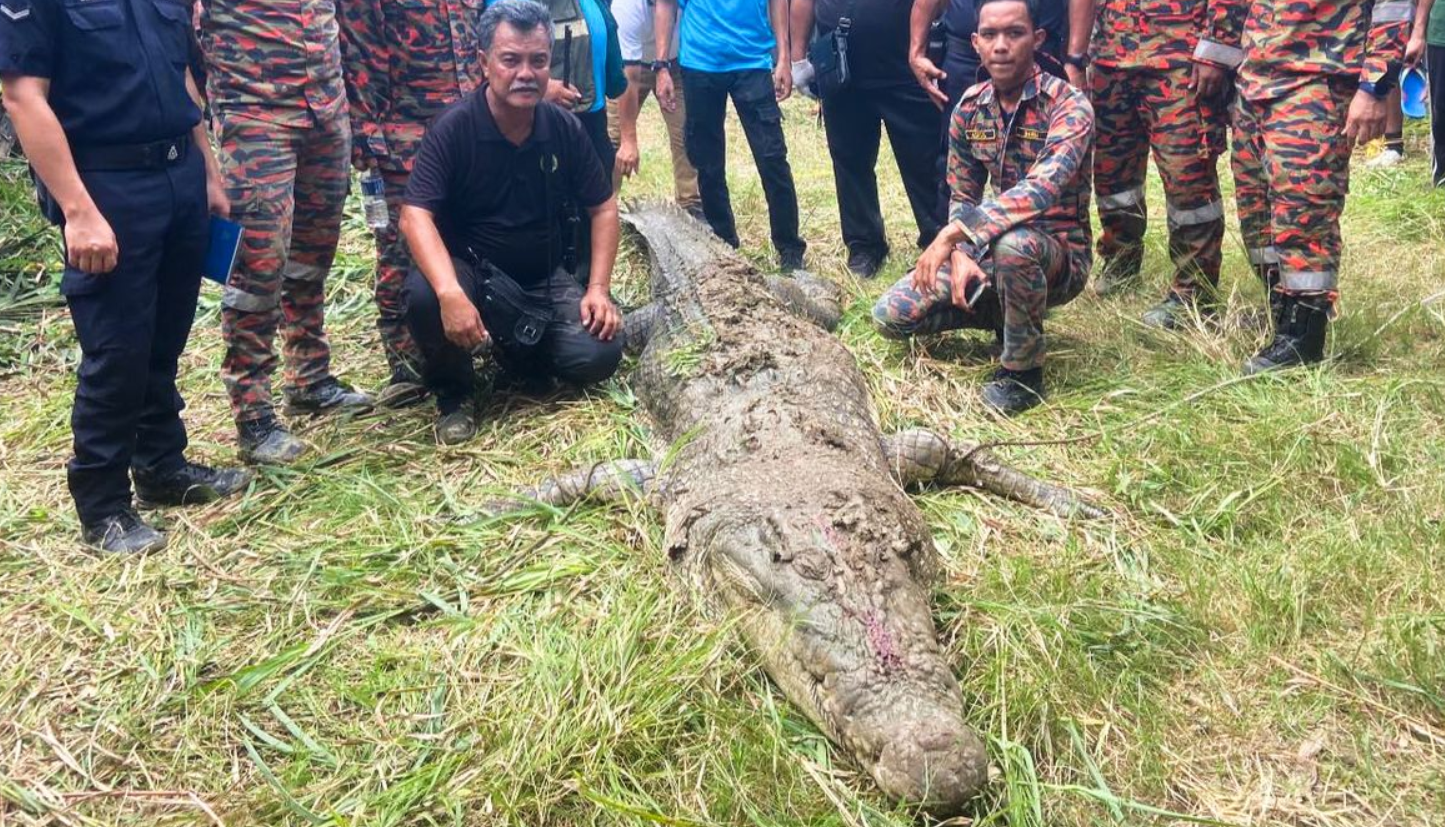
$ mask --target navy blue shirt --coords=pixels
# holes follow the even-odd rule
[[[140,144],[177,137],[190,131],[201,117],[184,84],[191,41],[191,6],[188,0],[0,0],[0,74],[45,78],[50,81],[49,102],[72,146]]]

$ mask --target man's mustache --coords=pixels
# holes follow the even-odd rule
[[[540,92],[540,86],[535,82],[525,81],[513,83],[510,88],[510,92]]]

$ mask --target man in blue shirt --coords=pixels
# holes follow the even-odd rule
[[[679,64],[688,96],[685,136],[688,157],[697,170],[704,215],[715,234],[734,247],[740,245],[726,180],[725,118],[727,98],[732,98],[760,175],[769,211],[771,237],[784,271],[802,267],[806,244],[800,236],[797,197],[782,129],[779,103],[792,93],[792,79],[788,48],[788,0],[681,0]],[[655,11],[656,54],[670,54],[680,0],[657,0]],[[660,60],[654,64],[658,99],[667,110],[675,106],[673,66]]]
[[[68,466],[68,481],[88,544],[107,553],[149,553],[165,547],[165,536],[141,520],[132,506],[131,473],[140,499],[157,505],[181,505],[215,499],[243,489],[250,479],[244,471],[211,469],[186,460],[187,436],[179,414],[184,405],[176,387],[177,364],[193,323],[208,235],[208,214],[228,214],[229,204],[195,99],[200,98],[186,68],[192,41],[190,4],[184,0],[124,0],[63,4],[57,0],[0,0],[0,72],[4,105],[30,158],[44,214],[62,229],[66,264],[61,284],[82,351],[71,421],[75,454]]]

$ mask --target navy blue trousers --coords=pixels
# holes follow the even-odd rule
[[[68,484],[83,523],[92,523],[131,505],[130,468],[163,474],[183,466],[187,437],[179,414],[185,406],[175,385],[179,358],[185,347],[195,315],[202,268],[208,240],[208,214],[203,159],[193,146],[179,162],[165,169],[82,172],[88,192],[116,234],[119,250],[118,266],[109,274],[91,275],[67,267],[61,284],[82,351],[71,420],[75,453],[68,466]]]

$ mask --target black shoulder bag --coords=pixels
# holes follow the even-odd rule
[[[837,27],[827,35],[814,40],[809,47],[807,57],[816,72],[812,84],[815,95],[820,99],[826,99],[846,90],[850,85],[852,78],[848,54],[853,12],[856,0],[850,0],[845,12],[839,19]]]

